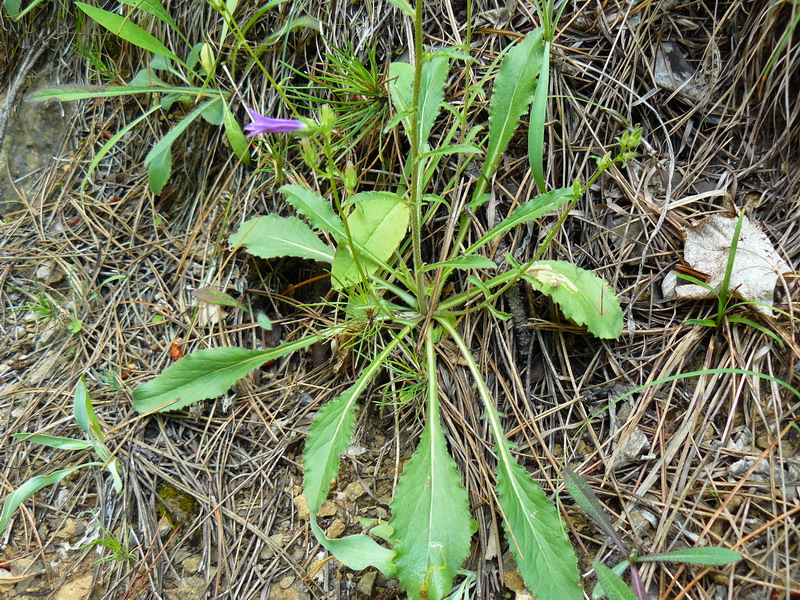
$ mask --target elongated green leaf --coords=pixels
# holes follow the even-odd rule
[[[551,297],[558,305],[565,316],[580,325],[585,325],[592,334],[602,339],[615,339],[622,333],[623,319],[619,302],[608,283],[591,272],[581,269],[573,264],[561,261],[538,261],[522,276],[534,289]]]
[[[574,199],[576,192],[572,187],[558,189],[538,195],[534,198],[520,205],[504,220],[485,234],[467,250],[465,254],[470,254],[484,245],[516,227],[522,224],[538,218],[547,213],[557,210],[567,202]]]
[[[192,290],[191,295],[201,301],[216,305],[233,307],[237,307],[239,303],[235,298],[221,291],[206,287],[205,287]]]
[[[499,502],[504,518],[504,528],[507,540],[527,587],[539,598],[557,598],[565,600],[580,600],[583,596],[579,581],[576,558],[565,532],[555,505],[547,499],[539,484],[532,479],[526,470],[512,459],[505,440],[501,440],[498,445],[503,444],[507,448],[497,450],[501,458],[498,466],[497,489]]]
[[[313,231],[297,217],[280,217],[275,214],[250,219],[239,228],[238,232],[230,236],[230,244],[235,247],[242,245],[251,253],[262,258],[295,257],[310,259],[329,263],[335,260],[333,250],[321,241]]]
[[[90,466],[102,466],[102,463],[92,462],[61,470],[46,475],[33,477],[27,481],[16,490],[6,497],[0,517],[0,534],[5,530],[11,517],[15,511],[21,504],[43,488],[47,486],[57,484],[65,477],[71,473],[79,469]]]
[[[428,400],[427,421],[419,447],[405,467],[398,484],[392,504],[392,517],[390,524],[394,531],[397,575],[409,598],[415,600],[427,599],[439,600],[450,592],[455,574],[470,552],[471,524],[467,491],[461,484],[455,462],[448,453],[444,434],[440,422],[436,364],[432,341],[429,335],[427,342],[428,370]]]
[[[711,547],[703,547],[701,548],[690,548],[663,553],[643,555],[637,558],[637,562],[675,562],[713,566],[717,566],[729,564],[742,560],[742,556],[736,552],[725,548]]]
[[[238,348],[218,348],[201,350],[186,356],[176,362],[154,379],[137,387],[134,391],[133,402],[136,410],[143,413],[154,411],[160,412],[180,409],[193,403],[222,395],[241,378],[268,361],[307,347],[321,340],[322,336],[314,335],[293,342],[283,343],[275,348],[263,351]]]
[[[627,554],[628,550],[616,532],[600,502],[586,481],[569,468],[563,469],[563,477],[567,491],[570,495],[589,515],[598,526],[618,547],[622,552]]]
[[[81,450],[93,447],[90,441],[57,436],[53,436],[41,434],[30,434],[18,433],[11,436],[17,439],[38,443],[50,447],[67,450]]]
[[[429,59],[423,64],[420,85],[418,128],[418,142],[421,149],[427,144],[432,128],[441,109],[444,96],[444,90],[449,70],[450,63],[448,58],[444,56],[436,56]],[[390,68],[390,76],[392,80],[390,87],[390,94],[397,113],[408,113],[402,120],[407,134],[410,140],[413,119],[411,113],[413,102],[414,78],[414,67],[407,63],[391,63]]]
[[[398,247],[406,234],[410,214],[409,208],[399,195],[387,195],[372,199],[368,202],[358,203],[348,218],[349,229],[356,247],[362,246],[381,261],[387,261]],[[359,271],[347,244],[340,244],[334,257],[331,272],[334,288],[341,289],[359,281]],[[380,265],[355,249],[365,275],[369,275],[377,271]]]
[[[424,266],[422,270],[427,271],[439,268],[464,269],[496,269],[497,266],[495,262],[485,257],[477,255],[464,255],[457,258]]]
[[[526,111],[534,96],[540,71],[544,47],[542,39],[542,27],[531,32],[519,43],[509,50],[501,66],[494,84],[490,105],[488,145],[483,170],[483,177],[477,181],[470,204],[471,208],[476,208],[485,201],[484,193],[487,182],[494,175],[501,157],[518,126],[521,115]]]
[[[161,145],[159,153],[150,152],[146,158],[145,164],[148,170],[148,182],[153,193],[157,195],[161,193],[171,175],[172,163],[171,146],[165,146]]]
[[[620,578],[630,564],[627,560],[623,560],[612,568],[611,571]],[[605,595],[602,585],[598,582],[592,591],[592,599],[597,600]]]
[[[341,562],[354,570],[360,570],[372,567],[378,568],[386,577],[391,578],[396,575],[396,569],[393,562],[394,554],[392,550],[379,545],[375,540],[366,535],[352,535],[341,538],[328,538],[313,517],[311,523],[311,528],[320,544],[330,552]]]
[[[410,3],[406,0],[389,0],[389,3],[397,8],[407,16],[414,19],[414,10]]]
[[[248,151],[249,143],[239,124],[228,107],[227,103],[224,103],[224,119],[223,123],[227,138],[235,155],[245,164],[250,164],[250,156]]]
[[[606,566],[596,561],[593,565],[595,569],[599,583],[602,587],[603,591],[609,600],[638,600],[635,594],[619,576]]]
[[[81,2],[74,2],[79,9],[100,25],[130,43],[150,52],[173,59],[177,62],[181,62],[179,58],[173,53],[160,41],[126,18],[121,16]]]
[[[420,155],[420,158],[426,158],[434,156],[440,156],[458,154],[463,154],[472,155],[481,154],[483,150],[472,144],[454,144],[439,148],[431,151],[425,152]]]
[[[298,185],[284,185],[278,190],[286,195],[287,201],[294,207],[297,212],[306,217],[313,227],[324,230],[332,234],[339,241],[346,239],[345,230],[341,220],[335,213],[329,202],[312,190]]]
[[[528,145],[529,161],[533,178],[540,192],[544,192],[546,188],[543,159],[544,153],[544,130],[548,95],[551,41],[547,40],[544,44],[543,55],[538,82],[531,106]]]
[[[143,11],[156,17],[158,20],[167,25],[172,29],[178,33],[179,29],[177,25],[163,6],[158,0],[119,0],[123,3]]]
[[[90,440],[94,440],[103,441],[104,437],[100,424],[97,418],[87,389],[83,377],[77,383],[74,397],[73,410],[73,414],[76,421],[87,434]]]
[[[26,96],[26,101],[41,102],[56,99],[62,101],[74,101],[86,99],[100,98],[152,93],[161,94],[173,94],[197,96],[218,96],[223,93],[219,90],[194,87],[178,87],[154,85],[106,86],[75,84],[66,84],[61,86],[39,89]]]

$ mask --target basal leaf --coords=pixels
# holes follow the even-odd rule
[[[339,469],[339,455],[346,451],[351,439],[355,422],[357,394],[364,387],[354,385],[343,392],[339,397],[326,403],[317,413],[307,435],[304,457],[304,489],[309,510],[313,519],[327,496],[330,482],[337,474]]]
[[[630,564],[627,560],[623,560],[612,568],[611,570],[615,575],[621,579],[622,574],[623,574]],[[605,596],[605,593],[603,589],[602,585],[599,581],[592,590],[592,594],[591,596],[593,600],[597,600]]]
[[[299,185],[284,185],[278,190],[286,195],[288,202],[316,228],[329,232],[339,241],[346,238],[344,227],[341,220],[335,213],[330,203],[314,191]]]
[[[509,545],[526,585],[537,598],[568,600],[582,600],[583,594],[579,581],[576,557],[570,544],[555,505],[547,499],[539,484],[532,479],[526,470],[511,458],[507,448],[508,441],[503,440],[498,443],[507,445],[505,449],[499,449],[500,462],[498,466],[497,489],[499,502],[504,518],[504,528]]]
[[[47,475],[33,477],[23,484],[17,489],[6,497],[0,517],[0,534],[4,531],[16,509],[24,502],[46,486],[57,484],[65,477],[71,473],[79,469],[90,466],[102,466],[102,463],[92,462],[53,472]]]
[[[490,241],[495,239],[514,228],[522,224],[538,218],[549,212],[556,211],[567,202],[575,198],[575,191],[573,187],[558,189],[539,195],[517,207],[513,212],[500,223],[485,234],[465,252],[470,254]]]
[[[623,542],[616,532],[602,505],[587,482],[576,473],[567,467],[563,471],[563,477],[566,489],[570,495],[588,514],[592,519],[609,538],[613,540],[620,550],[624,553],[628,551]]]
[[[147,157],[150,160],[145,163],[148,170],[148,179],[149,185],[154,194],[160,194],[169,179],[171,175],[172,160],[171,147],[167,146],[162,148],[159,153],[150,152]]]
[[[558,305],[565,316],[580,325],[586,325],[590,332],[601,339],[615,339],[622,333],[623,319],[618,299],[607,282],[592,273],[567,262],[543,260],[535,263],[522,276],[534,289],[551,297]]]
[[[207,287],[203,287],[191,291],[192,296],[201,301],[220,306],[236,307],[240,304],[235,298],[224,292]]]
[[[133,394],[133,402],[136,410],[143,413],[154,411],[160,412],[180,409],[193,403],[222,395],[241,378],[268,361],[275,359],[318,342],[323,338],[315,335],[306,337],[296,341],[282,344],[269,350],[250,350],[232,347],[201,350],[188,355],[177,361],[154,379],[137,387]]]
[[[173,53],[160,41],[132,22],[129,18],[121,16],[81,2],[75,2],[76,6],[93,20],[106,29],[130,43],[150,52],[181,62],[179,58]]]
[[[429,376],[428,411],[427,422],[418,448],[404,469],[398,484],[392,504],[392,518],[389,525],[394,529],[395,562],[398,579],[411,600],[439,600],[449,593],[457,571],[470,552],[471,523],[467,491],[461,484],[455,462],[449,454],[440,421],[438,403],[438,389],[430,384],[436,377],[435,360],[429,360],[429,367],[435,369]],[[429,341],[431,357],[433,352],[433,342]]]
[[[544,44],[542,40],[542,27],[531,32],[519,43],[509,50],[500,68],[494,84],[490,103],[488,143],[482,177],[477,180],[470,206],[474,209],[485,201],[483,195],[487,181],[494,175],[501,157],[518,126],[520,117],[527,109],[533,98],[536,88],[544,50]]]
[[[603,592],[609,600],[638,600],[635,594],[619,576],[606,566],[596,561],[593,565],[595,569],[599,583]]]
[[[229,242],[233,247],[244,246],[250,253],[262,258],[293,257],[304,258],[329,263],[334,260],[333,250],[319,239],[311,229],[297,217],[280,217],[275,214],[250,219],[239,228],[238,232],[230,236]]]
[[[637,562],[675,562],[713,566],[720,566],[736,562],[742,560],[742,556],[736,552],[725,548],[711,547],[701,547],[699,548],[689,548],[663,553],[643,555],[637,558]]]
[[[549,83],[550,53],[551,44],[549,40],[544,42],[540,72],[533,101],[531,105],[528,144],[529,161],[533,178],[540,192],[544,192],[546,188],[544,177],[544,166],[543,162],[544,150],[544,129],[545,125]]]
[[[396,575],[396,570],[393,562],[394,554],[392,550],[379,545],[375,540],[366,535],[352,535],[333,539],[327,537],[317,523],[315,518],[311,519],[311,528],[320,544],[330,552],[341,562],[353,570],[360,570],[372,567],[378,568],[386,577],[391,578]]]
[[[400,196],[393,194],[387,194],[372,199],[367,202],[358,202],[348,218],[348,223],[353,240],[357,248],[362,246],[380,261],[387,261],[398,247],[406,234],[409,218],[409,208]],[[331,272],[334,288],[341,289],[359,281],[359,272],[349,248],[347,244],[340,244],[334,257]],[[366,275],[371,274],[378,270],[380,265],[356,250],[360,264]]]

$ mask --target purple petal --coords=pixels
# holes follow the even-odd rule
[[[279,119],[266,117],[249,108],[248,113],[252,121],[243,128],[249,138],[260,134],[269,133],[285,133],[299,131],[307,128],[306,124],[301,121],[294,119]]]

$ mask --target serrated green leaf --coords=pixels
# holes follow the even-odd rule
[[[420,158],[426,158],[436,156],[459,154],[476,155],[482,153],[482,150],[473,144],[454,144],[439,148],[431,151],[425,152],[420,155]]]
[[[410,214],[409,209],[401,197],[395,194],[386,194],[372,199],[365,203],[358,203],[348,218],[349,229],[356,247],[363,247],[380,261],[387,261],[399,246],[406,234]],[[341,289],[359,281],[359,272],[348,245],[340,244],[334,256],[331,272],[334,288]],[[355,249],[362,269],[368,275],[377,271],[380,265]]]
[[[307,347],[321,340],[322,336],[317,335],[306,337],[293,342],[283,343],[275,348],[262,351],[231,347],[201,350],[188,355],[176,362],[154,379],[137,387],[133,394],[133,403],[136,410],[142,413],[156,411],[160,412],[177,410],[196,402],[217,397],[223,394],[240,379],[266,362]]]
[[[567,202],[575,199],[575,190],[571,187],[553,190],[539,195],[517,207],[511,214],[484,235],[467,250],[465,254],[470,254],[484,245],[516,227],[522,224],[538,218],[549,212],[556,211]]]
[[[483,194],[488,180],[494,175],[501,157],[518,126],[520,117],[527,109],[533,98],[536,88],[544,50],[544,44],[542,40],[542,27],[528,33],[524,39],[509,50],[503,61],[495,80],[490,103],[488,144],[483,170],[483,177],[479,178],[473,191],[473,198],[469,206],[474,209],[483,203]]]
[[[609,600],[638,600],[635,594],[619,576],[606,566],[594,561],[593,565],[595,569],[599,583],[603,587],[601,588]]]
[[[463,269],[497,269],[497,263],[485,257],[477,255],[464,255],[456,258],[424,266],[421,271],[428,271],[440,268]]]
[[[250,253],[263,258],[292,257],[303,258],[330,263],[334,260],[333,250],[319,239],[311,229],[297,217],[280,217],[276,215],[269,215],[250,219],[243,224],[236,233],[231,235],[229,241],[231,245],[235,247],[244,246]]]
[[[397,576],[411,600],[425,599],[439,600],[450,592],[455,574],[469,554],[470,548],[471,526],[467,491],[461,484],[455,462],[448,453],[445,437],[440,423],[436,365],[432,341],[429,337],[427,344],[428,368],[428,401],[427,422],[418,448],[405,468],[397,486],[392,504],[392,518],[389,525],[395,530],[393,536]]]
[[[240,304],[235,298],[221,291],[206,287],[191,290],[191,295],[198,300],[212,304],[223,306],[236,307]]]
[[[742,556],[736,552],[725,548],[709,547],[701,548],[690,548],[663,553],[643,555],[637,558],[637,562],[676,562],[712,566],[720,566],[736,562],[742,560]]]
[[[346,239],[345,229],[341,220],[335,213],[329,202],[312,190],[298,185],[284,185],[278,190],[286,196],[288,203],[294,207],[296,211],[305,217],[313,227],[329,232],[339,241]]]
[[[497,450],[501,460],[498,466],[497,489],[499,502],[504,518],[503,524],[507,540],[526,585],[537,598],[550,598],[562,600],[579,600],[583,598],[577,567],[577,560],[568,539],[555,505],[547,499],[539,484],[532,479],[526,470],[510,457],[507,440],[501,440],[507,448]]]
[[[38,443],[50,447],[67,450],[83,450],[93,447],[90,441],[58,436],[53,436],[41,434],[32,434],[18,433],[11,436],[20,440]]]
[[[558,305],[564,315],[579,325],[585,325],[592,334],[601,339],[614,339],[621,335],[623,326],[623,317],[619,302],[608,283],[591,272],[581,269],[573,264],[561,261],[537,261],[522,276],[534,289],[551,297]]]
[[[130,43],[150,52],[173,59],[177,62],[181,62],[179,58],[173,53],[160,41],[133,23],[130,19],[81,2],[75,2],[76,6],[93,20],[106,29]]]
[[[434,56],[423,63],[420,84],[420,89],[418,127],[418,144],[421,149],[427,144],[432,128],[441,109],[444,96],[444,90],[450,66],[449,59],[445,56]],[[390,96],[397,112],[409,115],[402,119],[407,135],[410,139],[413,120],[411,116],[413,101],[414,79],[414,67],[407,63],[391,63],[390,68]]]
[[[65,477],[71,473],[79,469],[90,466],[102,466],[102,463],[92,462],[61,470],[46,475],[33,477],[23,484],[17,489],[6,497],[0,517],[0,534],[4,531],[16,509],[24,502],[46,486],[57,484]]]

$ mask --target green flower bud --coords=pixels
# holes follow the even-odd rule
[[[344,177],[343,178],[345,187],[348,193],[348,195],[352,194],[356,187],[357,183],[357,177],[355,169],[351,161],[348,160],[344,173]]]
[[[208,75],[213,75],[215,67],[215,58],[211,46],[207,43],[203,43],[200,49],[199,55],[201,68]]]

